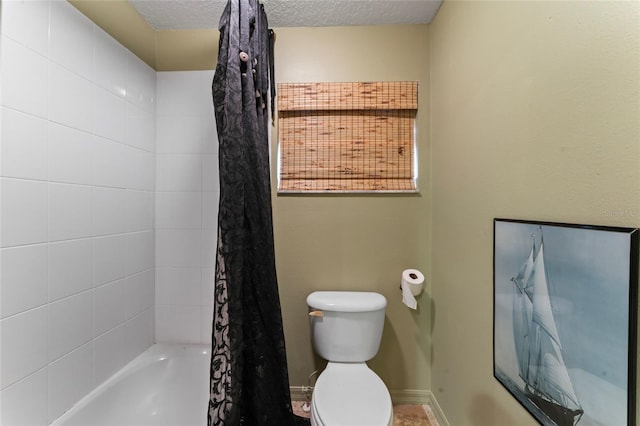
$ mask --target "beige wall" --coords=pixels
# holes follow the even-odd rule
[[[419,268],[427,275],[429,271],[429,131],[428,26],[384,26],[380,27],[296,28],[277,29],[275,68],[276,82],[411,80],[419,80],[419,108],[417,120],[420,195],[342,195],[274,196],[274,225],[278,273],[288,355],[289,371],[292,385],[306,385],[309,373],[324,365],[313,356],[308,327],[306,297],[311,291],[348,289],[378,291],[386,296],[389,302],[381,351],[370,363],[392,391],[412,389],[428,390],[430,386],[430,361],[431,357],[430,326],[431,307],[428,289],[419,299],[419,312],[412,312],[402,304],[399,283],[402,269]],[[272,174],[275,179],[275,164]]]
[[[435,308],[431,389],[452,425],[533,425],[537,424],[492,376],[492,219],[500,217],[640,227],[640,2],[469,2],[445,1],[429,30],[431,95],[432,291]]]
[[[75,7],[146,63],[157,71],[177,71],[210,70],[214,69],[217,61],[218,39],[219,33],[217,28],[194,30],[155,30],[149,26],[128,0],[67,0]]]

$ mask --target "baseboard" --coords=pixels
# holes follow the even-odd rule
[[[402,390],[390,390],[392,402],[399,405],[428,405],[440,426],[450,426],[450,425],[436,399],[432,392],[428,390],[419,390],[406,389]],[[290,386],[291,399],[294,401],[309,401],[314,388],[307,386]]]
[[[450,426],[450,424],[446,418],[434,395],[429,391],[429,401],[427,404],[430,408],[437,421],[439,426]]]
[[[427,405],[429,400],[429,396],[432,392],[425,390],[420,390],[404,389],[402,390],[390,390],[391,399],[394,404],[401,405]]]
[[[436,399],[432,392],[428,390],[416,390],[407,389],[403,390],[391,390],[390,392],[392,400],[394,404],[421,405],[427,405],[430,409],[437,421],[439,426],[450,426],[450,425]]]
[[[304,386],[290,386],[290,393],[292,401],[310,401],[312,392],[314,387]]]

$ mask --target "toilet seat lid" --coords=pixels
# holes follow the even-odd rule
[[[329,363],[318,379],[313,394],[313,401],[318,415],[323,424],[328,425],[353,426],[388,426],[392,416],[392,405],[390,395],[383,381],[364,363],[353,363],[347,364]]]

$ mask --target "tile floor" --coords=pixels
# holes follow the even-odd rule
[[[394,405],[394,426],[438,426],[437,420],[428,406],[416,405]],[[293,401],[293,405],[294,413],[303,417],[309,417],[309,413],[304,412],[302,408],[304,401]]]

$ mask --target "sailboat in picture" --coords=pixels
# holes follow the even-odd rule
[[[562,348],[550,300],[544,253],[544,243],[540,226],[541,242],[536,250],[535,235],[532,235],[532,249],[515,277],[511,278],[515,288],[513,302],[513,328],[515,348],[519,375],[525,384],[524,391],[525,395],[558,426],[574,426],[579,422],[584,412],[577,397],[562,356]]]

